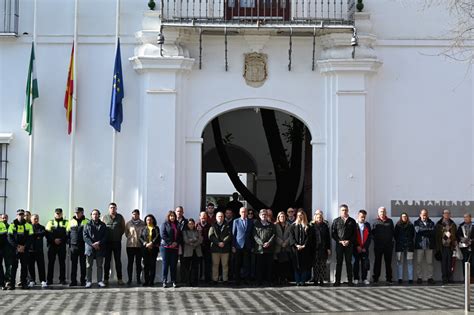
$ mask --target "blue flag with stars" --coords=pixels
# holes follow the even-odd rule
[[[110,124],[116,131],[120,132],[123,119],[123,115],[122,100],[124,96],[123,80],[121,62],[120,43],[119,38],[117,44],[117,49],[115,59],[114,73],[113,80],[112,92],[110,110]]]

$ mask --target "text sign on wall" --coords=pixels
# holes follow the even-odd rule
[[[474,215],[474,201],[470,201],[434,200],[391,200],[391,217],[400,216],[401,213],[405,212],[411,217],[418,217],[421,209],[427,209],[430,217],[441,217],[443,209],[447,209],[451,211],[451,217],[462,217],[466,213],[470,213]]]

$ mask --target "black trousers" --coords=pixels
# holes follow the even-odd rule
[[[442,256],[441,263],[442,281],[445,282],[452,281],[452,273],[451,269],[452,259],[453,250],[448,246],[449,247],[442,246],[441,253],[441,258]]]
[[[143,249],[144,274],[145,285],[146,284],[150,285],[154,284],[154,282],[156,274],[156,262],[157,256],[159,251],[158,248],[154,248],[150,250],[148,249]]]
[[[3,248],[0,248],[0,286],[3,287],[4,287],[5,283],[5,272],[3,267],[3,263],[4,257]]]
[[[71,283],[77,283],[77,272],[78,262],[79,260],[80,268],[80,281],[81,285],[84,285],[86,281],[86,264],[85,247],[81,246],[71,245],[70,249],[71,257]]]
[[[200,257],[197,256],[195,252],[193,252],[193,256],[191,257],[183,257],[183,263],[182,267],[184,271],[186,274],[187,284],[191,286],[199,284],[198,283],[198,274]]]
[[[234,261],[234,269],[233,267],[234,275],[234,279],[238,284],[242,279],[246,282],[249,278],[250,270],[250,250],[246,249],[236,249],[236,251],[233,255]]]
[[[122,274],[121,251],[121,242],[108,242],[106,245],[106,251],[104,267],[104,280],[108,282],[110,275],[110,271],[112,255],[113,254],[115,265],[118,280],[122,280]]]
[[[368,269],[369,264],[368,263],[369,257],[367,252],[360,252],[362,253],[358,253],[354,254],[354,260],[353,269],[354,279],[363,281],[367,279]],[[361,277],[360,279],[359,272],[361,272]]]
[[[133,265],[135,261],[136,269],[136,275],[137,283],[140,282],[140,278],[142,270],[142,249],[138,247],[127,247],[126,249],[128,260],[127,265],[128,281],[131,282],[133,277]]]
[[[28,252],[24,252],[26,253],[17,253],[14,258],[12,263],[11,276],[11,285],[14,286],[14,283],[16,278],[16,274],[18,267],[19,263],[21,263],[21,267],[20,280],[22,286],[27,285],[28,267],[28,262],[29,260],[28,255],[29,257]]]
[[[185,260],[182,254],[180,254],[179,256],[178,254],[179,268],[178,277],[177,281],[180,283],[187,283],[189,279],[188,278],[188,273],[187,273],[185,264],[184,260]]]
[[[41,249],[41,251],[29,252],[29,267],[30,281],[36,282],[36,270],[35,266],[37,266],[39,275],[39,279],[41,282],[46,281],[45,264],[44,257],[44,253]]]
[[[203,256],[202,258],[200,278],[203,278],[203,274],[205,282],[210,282],[212,279],[212,256],[209,249],[208,251],[203,250],[202,252]]]
[[[336,284],[341,282],[341,277],[343,260],[345,260],[347,277],[349,283],[352,283],[352,263],[353,245],[351,244],[347,246],[343,246],[339,243],[336,243],[336,269],[335,280]]]
[[[256,254],[256,272],[257,280],[261,285],[262,281],[271,282],[272,280],[272,273],[273,257],[273,253],[266,253],[262,254]]]
[[[374,264],[374,282],[378,282],[381,272],[382,256],[384,259],[386,271],[386,281],[391,282],[392,280],[392,261],[393,245],[391,244],[382,248],[374,248],[375,259]]]
[[[64,282],[66,278],[66,268],[65,264],[66,256],[66,244],[56,245],[51,243],[48,250],[48,273],[47,275],[48,283],[52,284],[54,275],[54,268],[56,257],[57,255],[58,257],[60,270],[60,274],[59,278],[60,282]]]

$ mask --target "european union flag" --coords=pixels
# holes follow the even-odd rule
[[[124,96],[123,80],[121,63],[120,42],[118,39],[115,61],[113,81],[111,101],[110,110],[110,124],[116,131],[121,132],[121,125],[123,118],[122,100]]]

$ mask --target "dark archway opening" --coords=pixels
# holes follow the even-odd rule
[[[272,209],[275,215],[278,211],[285,211],[289,207],[303,208],[310,214],[312,190],[312,164],[311,135],[308,129],[302,121],[291,115],[281,111],[259,108],[247,108],[236,110],[222,114],[212,120],[205,128],[203,134],[203,165],[202,169],[203,191],[201,203],[203,208],[210,201],[216,202],[222,207],[227,203],[232,192],[237,191],[242,201],[249,207],[255,209],[267,208]],[[210,176],[215,173],[226,176]],[[211,190],[219,190],[218,194]]]

